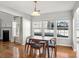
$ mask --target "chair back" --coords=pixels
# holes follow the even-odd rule
[[[40,40],[38,39],[30,39],[30,43],[34,43],[39,44]]]
[[[30,37],[29,35],[26,39],[26,44],[30,42],[31,35]]]
[[[51,45],[53,43],[55,47],[56,45],[56,38],[54,38],[50,39],[50,41]]]

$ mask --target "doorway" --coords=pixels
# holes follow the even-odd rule
[[[9,41],[9,30],[3,30],[3,42]]]

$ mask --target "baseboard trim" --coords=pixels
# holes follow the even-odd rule
[[[72,47],[72,45],[68,45],[62,44],[57,44],[57,46],[61,46]]]

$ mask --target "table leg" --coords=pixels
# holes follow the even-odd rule
[[[48,58],[50,58],[49,47],[47,47],[48,53]]]

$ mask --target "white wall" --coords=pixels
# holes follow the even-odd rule
[[[12,20],[14,20],[14,15],[13,15],[0,11],[0,22],[1,20],[0,25],[1,23],[0,27],[1,31],[1,35],[0,39],[2,39],[3,35],[2,37],[2,31],[5,30],[9,30],[10,31],[9,35],[10,33],[10,41],[13,42],[14,41],[12,35]],[[30,20],[32,18],[28,15],[26,15],[24,19],[23,17],[23,41],[22,39],[23,42],[21,43],[25,44],[25,41],[26,37],[30,35]],[[30,17],[27,17],[28,16]],[[27,18],[27,19],[26,20],[26,18]]]
[[[24,45],[26,41],[26,37],[30,35],[30,28],[31,24],[30,20],[26,19],[23,18],[23,45]]]
[[[79,9],[79,2],[77,1],[74,6],[73,13],[73,50],[76,51],[77,49],[77,43],[76,39],[77,41],[76,36],[76,32],[75,27],[75,23],[77,19],[77,15],[76,11],[78,7]]]
[[[79,1],[77,1],[74,6],[73,11],[73,17],[74,15],[74,14],[79,6]]]
[[[0,40],[1,38],[1,18],[0,20]]]
[[[2,11],[10,14],[16,16],[21,16],[27,19],[30,19],[32,17],[30,15],[17,10],[7,7],[6,7],[2,5],[0,5],[0,11]]]
[[[9,35],[10,33],[10,41],[12,38],[12,33],[11,29],[12,31],[11,24],[12,26],[13,15],[3,12],[0,11],[0,18],[1,22],[0,23],[1,23],[0,27],[1,31],[1,35],[0,39],[2,39],[3,38],[2,33],[3,30],[9,30],[10,31]]]
[[[33,17],[32,21],[33,20],[51,20],[54,21],[52,20],[64,19],[62,20],[66,19],[70,21],[71,23],[72,19],[72,11],[64,11],[60,12],[57,12],[45,14],[42,15],[37,17]],[[59,38],[57,41],[57,45],[72,46],[72,43],[73,39],[71,39],[72,33],[71,35],[72,27],[71,29],[72,26],[70,22],[70,28],[69,26],[70,30],[70,33],[69,31],[70,38],[68,39],[63,38]]]
[[[11,23],[13,19],[13,16],[7,13],[1,12],[0,13],[1,25],[1,27],[11,27]]]

